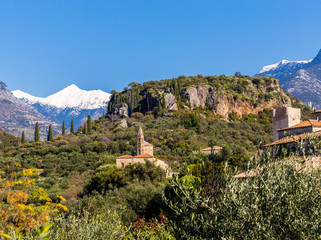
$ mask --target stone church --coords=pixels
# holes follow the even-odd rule
[[[130,165],[136,163],[145,163],[145,160],[147,160],[162,168],[166,173],[166,177],[170,176],[170,167],[168,163],[163,160],[155,158],[154,156],[153,149],[153,145],[149,143],[144,140],[144,136],[142,128],[140,127],[138,132],[137,139],[137,156],[125,155],[121,156],[116,159],[116,166],[119,168],[123,168],[128,165]]]

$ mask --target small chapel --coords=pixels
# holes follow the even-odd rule
[[[154,157],[153,149],[153,145],[149,143],[144,140],[144,136],[142,128],[140,126],[137,137],[137,156],[125,155],[121,156],[116,159],[116,166],[119,168],[123,168],[128,165],[130,165],[136,163],[145,163],[145,160],[147,160],[162,168],[166,173],[167,178],[170,174],[170,167],[168,163],[163,160]]]

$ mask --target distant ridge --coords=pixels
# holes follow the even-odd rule
[[[12,91],[13,95],[17,98],[31,105],[38,110],[41,114],[45,116],[52,121],[60,124],[64,121],[68,128],[72,119],[74,122],[75,128],[80,127],[83,122],[89,114],[95,119],[102,116],[104,112],[107,112],[107,107],[111,94],[108,93],[101,90],[93,90],[89,91],[83,90],[74,84],[73,84],[58,92],[51,95],[45,98],[33,96],[20,90]]]
[[[283,60],[277,63],[265,66],[254,76],[258,76],[273,77],[278,78],[283,89],[302,100],[306,104],[312,102],[314,106],[320,109],[321,107],[321,49],[314,59],[303,61],[291,61]]]
[[[0,126],[4,131],[14,135],[20,138],[22,130],[25,131],[26,136],[29,140],[33,138],[34,130],[34,126],[36,122],[39,122],[41,137],[44,138],[48,129],[48,125],[52,123],[54,131],[58,125],[39,112],[36,108],[31,105],[16,98],[14,96],[8,89],[7,85],[0,80]]]
[[[52,106],[58,108],[68,108],[91,109],[95,109],[105,107],[108,102],[110,98],[111,94],[108,93],[101,90],[94,90],[90,91],[82,90],[74,84],[73,84],[58,92],[49,96],[45,98],[37,97],[31,95],[20,90],[16,90],[12,92],[14,96],[20,99],[24,99],[28,101],[32,104],[38,103],[40,104]]]

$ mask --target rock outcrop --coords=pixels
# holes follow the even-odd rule
[[[121,118],[128,117],[130,112],[129,106],[125,103],[124,103],[119,106],[120,107],[115,108],[114,113],[116,115]]]
[[[178,110],[176,97],[171,93],[168,93],[164,95],[165,105],[168,110]]]
[[[119,127],[120,126],[122,128],[127,128],[128,126],[126,119],[124,118],[125,119],[121,119]]]
[[[291,106],[291,100],[288,96],[284,94],[284,102],[280,104],[280,101],[274,100],[267,100],[269,101],[262,100],[261,103],[255,106],[251,101],[243,101],[240,99],[235,99],[233,95],[229,94],[223,94],[218,91],[212,86],[203,86],[198,88],[194,87],[187,88],[182,97],[186,98],[192,109],[200,106],[203,107],[207,106],[211,108],[215,114],[220,115],[224,117],[228,117],[228,115],[234,112],[238,117],[242,117],[243,114],[251,113],[256,114],[261,111],[267,108],[271,108],[287,106]]]
[[[207,101],[207,96],[210,90],[211,93],[213,89],[213,88],[209,86],[204,86],[197,88],[193,87],[186,89],[187,90],[183,93],[183,97],[185,97],[188,101],[191,107],[193,108],[201,106],[204,107]]]

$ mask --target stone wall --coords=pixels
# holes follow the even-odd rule
[[[301,110],[297,108],[287,107],[282,108],[273,109],[272,111],[273,127],[273,141],[277,141],[279,139],[279,135],[278,130],[284,128],[288,128],[295,125],[300,123],[301,121]]]

